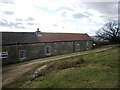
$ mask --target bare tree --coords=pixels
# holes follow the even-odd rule
[[[120,37],[120,27],[115,21],[111,21],[111,22],[106,23],[101,29],[96,32],[97,36],[98,36],[103,39],[105,40],[109,40],[111,42],[115,43],[119,43]]]

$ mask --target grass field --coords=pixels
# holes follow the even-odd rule
[[[23,77],[16,81],[6,86],[5,88],[117,88],[118,86],[118,51],[119,47],[116,47],[109,49],[99,52],[95,52],[91,51],[90,50],[88,54],[79,55],[79,56],[72,58],[74,57],[68,58],[71,60],[75,60],[75,58],[83,58],[84,60],[84,64],[80,65],[79,67],[75,67],[59,70],[54,70],[50,72],[43,76],[39,77],[32,81],[27,77],[29,77],[31,72],[34,72],[32,71],[30,72],[25,74]],[[50,63],[46,63],[44,64],[48,64]],[[61,61],[60,59],[59,62]]]

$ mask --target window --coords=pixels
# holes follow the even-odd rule
[[[78,52],[80,50],[80,46],[79,42],[76,46]]]
[[[89,50],[89,42],[87,40],[86,45],[86,50]]]
[[[8,52],[1,52],[0,54],[0,58],[3,59],[8,57]]]
[[[45,49],[45,54],[49,56],[51,55],[51,47],[49,46],[48,45]]]
[[[26,58],[26,50],[20,50],[19,52],[19,56],[20,60],[22,60]]]
[[[80,46],[80,44],[77,44],[77,46]]]
[[[89,44],[89,42],[86,42],[87,47]]]

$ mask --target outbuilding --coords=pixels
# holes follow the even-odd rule
[[[35,32],[2,32],[2,49],[0,53],[0,57],[2,60],[2,64],[4,65],[12,63],[15,63],[23,61],[36,59],[45,57],[58,55],[71,53],[73,52],[77,52],[92,49],[93,47],[93,43],[91,38],[88,34],[72,33],[50,33],[37,31]]]

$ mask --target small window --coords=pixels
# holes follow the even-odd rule
[[[77,46],[80,46],[80,44],[77,44]]]
[[[20,50],[19,52],[19,56],[20,60],[22,60],[26,58],[26,50]]]
[[[89,42],[87,40],[86,45],[86,50],[89,50]]]
[[[79,52],[80,49],[80,44],[78,43],[76,47]]]
[[[51,47],[49,46],[48,45],[45,49],[45,54],[49,56],[51,55]]]
[[[89,44],[89,42],[86,42],[87,47]]]
[[[3,59],[8,57],[8,52],[1,52],[0,54],[0,58]]]

